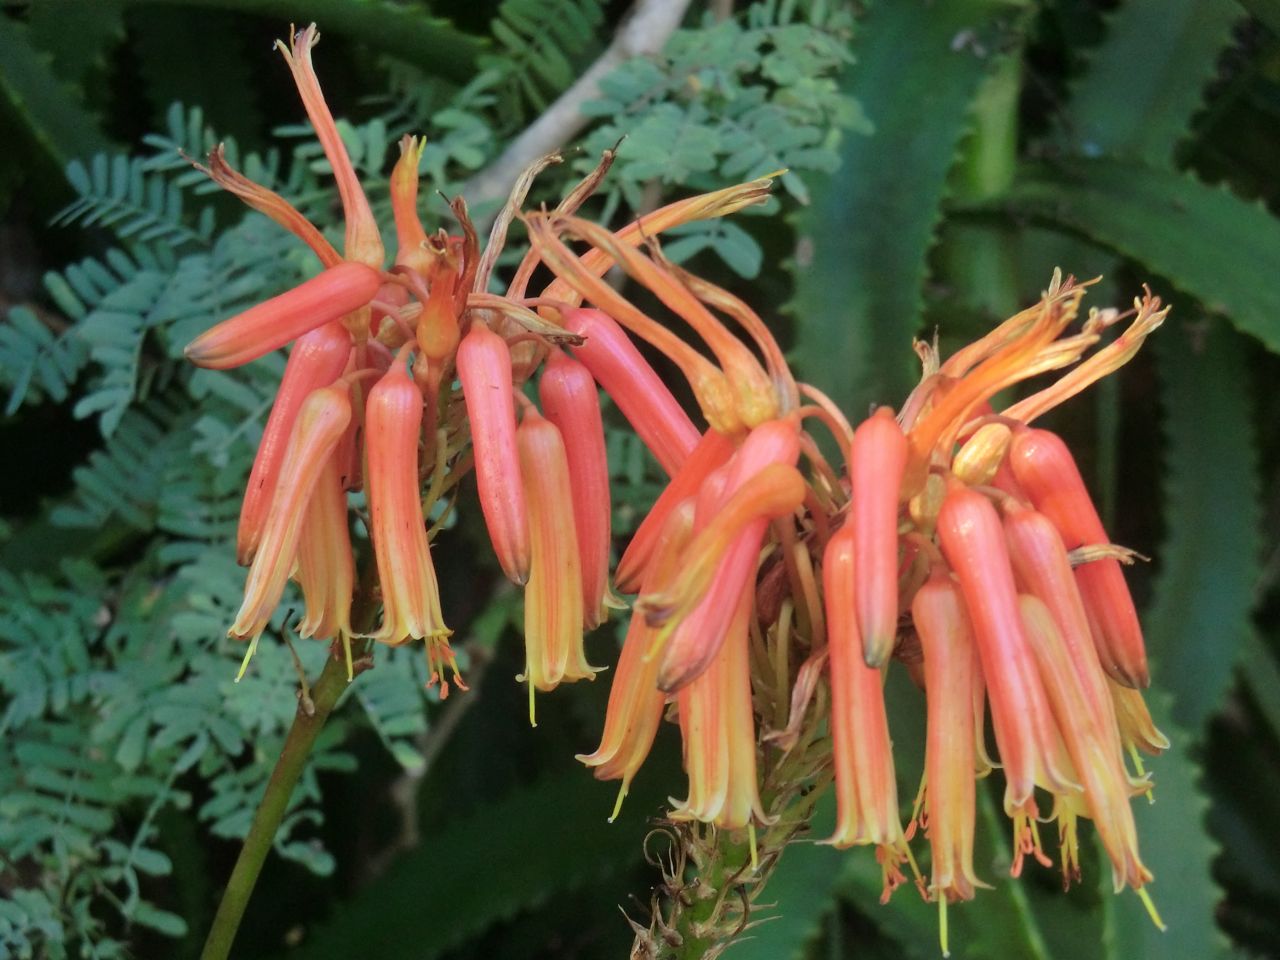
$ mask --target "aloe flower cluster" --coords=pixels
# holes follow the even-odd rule
[[[888,897],[908,876],[943,910],[949,901],[973,899],[976,780],[1001,767],[1018,875],[1027,857],[1050,863],[1039,824],[1055,820],[1064,881],[1079,876],[1078,820],[1092,819],[1111,863],[1116,890],[1129,885],[1149,904],[1130,800],[1152,789],[1138,755],[1166,748],[1141,699],[1148,675],[1140,626],[1121,570],[1132,554],[1111,544],[1068,448],[1034,420],[1126,362],[1168,313],[1148,290],[1131,311],[1093,310],[1076,326],[1087,285],[1057,274],[1039,302],[944,360],[934,345],[916,343],[923,378],[897,411],[882,406],[855,426],[818,390],[796,381],[766,323],[740,298],[665,261],[654,237],[677,224],[732,213],[767,196],[767,178],[673,203],[616,232],[575,215],[607,170],[611,155],[554,209],[520,213],[533,168],[499,215],[483,252],[462,200],[452,202],[461,233],[426,233],[417,216],[419,141],[406,137],[390,185],[398,249],[392,263],[312,70],[313,26],[281,46],[338,182],[347,225],[341,254],[285,200],[238,175],[215,150],[208,175],[306,241],[324,268],[313,280],[217,325],[186,348],[194,364],[226,369],[294,343],[247,487],[236,549],[249,579],[230,635],[257,643],[293,577],[307,602],[296,631],[350,650],[356,577],[347,493],[364,489],[380,623],[364,636],[390,645],[424,642],[434,684],[462,686],[436,581],[428,517],[473,472],[494,554],[505,575],[525,590],[525,673],[532,722],[535,693],[596,675],[584,652],[584,633],[631,607],[598,748],[579,757],[602,780],[620,780],[619,807],[665,719],[679,724],[689,791],[669,817],[744,838],[751,870],[762,864],[756,837],[791,839],[780,818],[799,794],[834,781],[838,822],[828,844],[874,846]],[[600,404],[604,391],[670,479],[611,570],[610,486]],[[884,692],[884,675],[895,660],[927,694],[926,766],[912,815],[904,825]],[[489,292],[496,258],[517,215],[531,242],[504,295]],[[677,400],[632,338],[664,356],[686,381],[703,428]],[[614,267],[663,305],[667,316],[655,320],[603,277]],[[996,398],[1024,381],[1067,370],[1049,385],[997,410]],[[920,831],[928,838],[930,878],[923,878],[908,842]],[[841,458],[833,464],[809,428],[817,424]],[[533,296],[527,289],[540,267],[555,278]],[[1106,329],[1124,320],[1129,327],[1100,347]],[[987,748],[988,711],[998,762]]]

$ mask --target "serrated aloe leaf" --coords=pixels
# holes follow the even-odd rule
[[[1191,730],[1199,730],[1226,691],[1235,664],[1252,632],[1250,616],[1261,568],[1263,516],[1258,478],[1259,467],[1250,400],[1246,344],[1223,321],[1197,322],[1170,323],[1156,337],[1166,438],[1164,515],[1168,526],[1165,542],[1157,549],[1158,572],[1153,601],[1144,621],[1149,649],[1160,684],[1174,695],[1173,718]]]
[[[1171,748],[1151,763],[1157,801],[1151,805],[1139,798],[1133,801],[1143,860],[1156,876],[1149,891],[1168,929],[1164,933],[1155,927],[1139,899],[1128,890],[1118,896],[1112,895],[1109,870],[1099,876],[1104,916],[1103,943],[1107,960],[1216,960],[1229,955],[1225,936],[1216,924],[1214,914],[1221,892],[1212,878],[1212,862],[1218,852],[1218,844],[1209,836],[1204,821],[1209,802],[1199,787],[1200,769],[1192,757],[1193,738],[1172,719],[1170,697],[1164,691],[1152,688],[1147,699],[1154,720],[1171,742]]]
[[[28,27],[8,17],[0,17],[0,94],[15,117],[25,124],[30,135],[53,164],[60,168],[68,160],[108,148],[109,144],[99,131],[96,120],[84,105],[74,89],[61,83],[53,71],[50,58],[32,45]]]
[[[1204,88],[1212,77],[1221,51],[1230,43],[1232,25],[1243,17],[1240,7],[1229,0],[1129,0],[1108,17],[1106,37],[1089,55],[1088,67],[1081,75],[1061,120],[1066,148],[1086,156],[1125,155],[1157,165],[1171,165],[1173,146],[1189,132],[1190,120],[1202,102]]]
[[[428,960],[458,946],[496,924],[538,906],[552,897],[570,896],[586,884],[599,884],[640,862],[647,818],[659,808],[665,786],[663,769],[646,770],[633,787],[616,823],[606,822],[615,785],[594,784],[582,771],[566,772],[531,786],[517,788],[498,802],[462,812],[427,836],[415,853],[400,860],[356,898],[336,908],[331,919],[313,931],[306,946],[287,955],[294,960],[402,955],[408,944],[415,960]],[[618,903],[626,897],[620,885]]]
[[[875,133],[847,136],[841,147],[841,166],[831,177],[814,177],[811,203],[793,219],[799,236],[795,296],[789,308],[797,319],[797,346],[793,356],[803,377],[828,393],[844,409],[854,414],[872,402],[897,402],[909,387],[914,375],[910,341],[919,329],[928,252],[933,243],[949,172],[968,122],[966,113],[983,80],[1021,24],[1020,6],[988,0],[960,0],[948,4],[877,3],[862,21],[852,49],[858,61],[846,69],[841,90],[864,106]]]
[[[1261,206],[1245,202],[1223,188],[1207,186],[1189,175],[1118,160],[1075,160],[1068,166],[1030,165],[1005,200],[1011,211],[1072,230],[1141,264],[1146,269],[1168,278],[1178,289],[1194,297],[1212,311],[1224,313],[1238,329],[1259,339],[1269,350],[1280,353],[1280,287],[1257,279],[1268,276],[1280,258],[1280,223]]]

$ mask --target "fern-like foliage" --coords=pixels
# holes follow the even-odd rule
[[[602,47],[597,35],[603,18],[601,0],[504,0],[490,26],[500,50],[481,58],[481,66],[501,76],[507,95],[502,100],[507,111],[522,103],[536,111],[541,111],[576,78],[577,70]],[[509,114],[507,119],[519,120],[519,114]]]

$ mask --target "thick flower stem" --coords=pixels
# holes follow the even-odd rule
[[[201,960],[223,960],[230,956],[233,943],[262,867],[269,852],[295,786],[305,767],[307,759],[334,706],[348,685],[346,661],[340,654],[328,659],[320,676],[311,687],[310,698],[313,710],[305,709],[306,700],[301,703],[229,880],[201,955]]]

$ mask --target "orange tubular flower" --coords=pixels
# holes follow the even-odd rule
[[[851,516],[857,576],[854,586],[857,615],[867,666],[881,667],[891,655],[896,636],[898,609],[898,545],[897,526],[900,490],[908,452],[908,443],[889,408],[883,406],[857,428],[852,441],[849,463],[852,493]]]
[[[1084,545],[1108,543],[1107,536],[1070,451],[1059,437],[1045,430],[1029,429],[1017,432],[1010,449],[1010,462],[1014,475],[1037,509],[1046,515],[1058,529],[1068,550]],[[1080,566],[1075,572],[1103,669],[1116,680],[1132,687],[1145,687],[1150,683],[1141,626],[1118,560],[1105,557]]]
[[[568,460],[575,527],[581,558],[585,628],[593,629],[606,617],[606,605],[618,605],[608,592],[608,571],[611,543],[611,510],[610,479],[597,386],[586,367],[555,349],[544,367],[539,386],[539,394],[546,417],[557,427],[565,443]]]
[[[735,450],[731,439],[709,428],[685,461],[674,475],[634,534],[615,570],[615,583],[620,590],[627,593],[640,592],[640,581],[646,570],[669,514],[685,499],[696,495],[708,475],[728,461]]]
[[[663,651],[659,685],[664,691],[673,692],[689,682],[707,667],[727,634],[725,611],[747,583],[754,581],[767,521],[757,520],[748,524],[730,543],[717,564],[713,580],[696,606],[677,623],[673,623]],[[703,495],[699,497],[697,524],[700,528],[710,523],[710,516],[753,477],[771,465],[793,466],[799,458],[798,425],[792,417],[765,423],[752,430],[740,449],[723,469],[723,487],[713,496],[707,496],[714,473],[704,484]]]
[[[694,819],[726,829],[750,828],[749,838],[754,864],[755,858],[754,822],[768,823],[759,798],[756,768],[756,738],[752,706],[749,661],[749,625],[755,593],[748,585],[734,601],[726,639],[706,670],[679,692],[678,709],[690,795],[682,802],[672,799],[671,819]]]
[[[351,337],[340,323],[330,322],[301,337],[291,352],[251,470],[241,511],[237,535],[237,561],[243,566],[251,562],[266,521],[267,510],[271,503],[289,437],[303,402],[314,391],[332,383],[344,372],[351,349]]]
[[[297,551],[297,580],[301,586],[306,604],[305,615],[297,628],[300,637],[345,638],[352,634],[349,620],[354,586],[354,565],[349,532],[346,498],[337,448],[326,459],[305,515]]]
[[[286,451],[267,520],[247,578],[243,603],[227,635],[256,642],[278,604],[294,564],[305,514],[323,469],[346,428],[351,412],[347,384],[340,382],[313,392],[302,405]]]
[[[381,280],[379,272],[361,263],[344,262],[323,272],[289,291],[252,307],[238,315],[214,326],[187,345],[183,354],[195,365],[214,369],[228,369],[247,363],[283,346],[309,332],[368,304],[378,290]]]
[[[529,684],[530,722],[536,726],[534,711],[534,690],[550,691],[560,683],[594,678],[596,669],[587,664],[583,647],[583,616],[580,562],[571,501],[565,494],[571,485],[565,445],[557,428],[531,407],[526,409],[516,437],[521,476],[529,501],[530,565],[525,597],[526,671],[521,679]]]
[[[669,476],[675,476],[699,441],[699,433],[678,403],[620,326],[599,310],[578,309],[565,312],[563,322],[568,330],[585,338],[584,343],[571,349],[575,357],[584,364],[617,405],[633,428]]]
[[[1037,782],[1057,795],[1080,790],[1058,761],[1060,736],[1021,623],[1013,576],[999,518],[990,500],[956,482],[949,489],[938,519],[938,534],[943,553],[959,581],[973,627],[990,701],[996,739],[1006,779],[1005,810],[1015,820],[1015,848],[1040,855],[1034,825],[1036,809],[1033,793]]]
[[[1006,504],[1004,526],[1011,564],[1020,590],[1039,598],[1049,609],[1089,704],[1089,712],[1100,719],[1108,729],[1116,730],[1115,714],[1103,671],[1091,637],[1089,624],[1063,541],[1051,521],[1042,514],[1011,502]]]
[[[835,834],[825,842],[841,848],[875,843],[884,878],[883,903],[904,880],[900,864],[911,860],[899,816],[896,780],[880,670],[866,666],[856,612],[856,546],[853,531],[847,524],[831,538],[824,553],[823,577],[832,697],[831,727],[837,798],[837,820]]]
[[[576,758],[594,769],[594,776],[599,780],[619,779],[623,781],[611,819],[616,818],[631,782],[650,750],[660,722],[666,697],[657,686],[658,658],[648,656],[655,632],[638,612],[633,614],[613,679],[601,742],[595,753]],[[652,567],[646,577],[646,587],[653,588],[677,573],[683,552],[692,535],[694,512],[693,501],[685,500],[670,512],[655,548]]]
[[[530,535],[525,489],[521,484],[517,449],[513,386],[510,354],[505,341],[481,322],[475,320],[457,352],[457,371],[462,385],[471,429],[477,485],[481,504],[491,542],[504,573],[515,583],[524,585],[530,574]]]
[[[1112,862],[1114,886],[1117,893],[1127,884],[1138,890],[1153,877],[1139,859],[1135,824],[1129,803],[1130,787],[1113,725],[1108,725],[1107,717],[1097,713],[1066,644],[1059,633],[1050,610],[1035,596],[1021,595],[1019,605],[1026,636],[1031,647],[1070,756],[1083,785],[1085,805]],[[1064,851],[1064,871],[1069,863],[1079,863],[1074,849]],[[1074,843],[1074,835],[1068,835],[1068,843]]]
[[[947,956],[945,905],[948,901],[973,899],[975,886],[983,886],[972,868],[976,810],[975,768],[977,759],[975,746],[978,735],[972,705],[974,688],[980,689],[973,636],[960,590],[939,566],[912,601],[912,619],[923,646],[927,709],[926,765],[922,822],[926,829],[932,852],[932,878],[930,889],[942,911],[942,949]]]
[[[418,451],[424,399],[405,369],[404,350],[370,392],[366,404],[367,494],[370,508],[371,528],[383,601],[383,622],[373,639],[396,646],[414,639],[425,639],[431,684],[440,681],[442,698],[448,694],[444,671],[447,665],[456,684],[465,690],[449,642],[440,604],[438,585],[428,543],[419,490]]]
[[[645,614],[650,626],[659,627],[669,621],[681,621],[705,597],[726,553],[740,537],[751,542],[758,552],[766,521],[790,514],[804,501],[806,485],[798,470],[787,464],[776,463],[768,465],[723,499],[689,546],[684,562],[676,575],[657,592],[642,594],[635,608]],[[757,529],[759,535],[747,538],[742,534]]]

